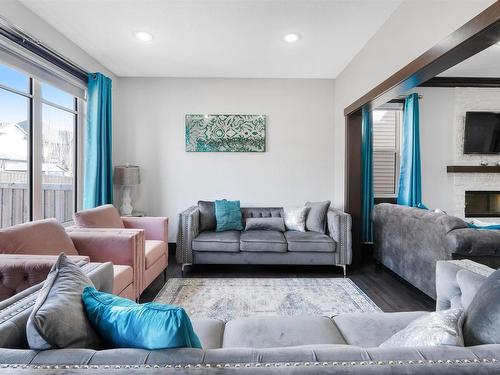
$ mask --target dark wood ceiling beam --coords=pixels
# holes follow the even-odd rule
[[[474,77],[435,77],[419,85],[419,87],[439,87],[443,88],[456,87],[467,87],[490,88],[496,88],[500,87],[500,78]]]
[[[345,115],[355,112],[365,105],[375,108],[427,81],[457,64],[500,41],[500,0],[499,0],[426,52],[347,107],[343,110]]]

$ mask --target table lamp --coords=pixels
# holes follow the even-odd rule
[[[139,167],[127,164],[126,165],[116,166],[114,168],[114,174],[113,178],[114,184],[121,187],[122,197],[122,203],[120,209],[121,215],[126,216],[131,216],[133,211],[131,192],[133,187],[140,184],[140,176]]]

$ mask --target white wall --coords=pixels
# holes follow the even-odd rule
[[[454,164],[455,148],[455,88],[419,88],[411,91],[417,92],[423,96],[419,103],[420,115],[420,136],[422,183],[422,195],[423,203],[432,209],[439,208],[451,214],[454,212],[454,195],[453,176],[445,171],[447,166]]]
[[[335,133],[334,140],[335,166],[335,194],[334,204],[340,207],[344,205],[345,161],[345,121],[343,112],[346,107],[401,68],[432,47],[448,35],[493,3],[493,0],[405,0],[336,79],[335,90]]]
[[[223,198],[241,200],[242,205],[278,206],[287,205],[302,205],[308,200],[321,200],[332,199],[334,178],[332,153],[334,80],[242,79],[180,79],[158,78],[121,78],[117,102],[119,112],[115,122],[114,147],[115,163],[135,163],[141,167],[142,180],[137,207],[146,211],[150,215],[166,215],[170,217],[170,241],[175,241],[177,226],[177,214],[201,199],[211,200]],[[190,113],[214,113],[267,114],[267,151],[263,153],[185,153],[185,133],[184,116]]]

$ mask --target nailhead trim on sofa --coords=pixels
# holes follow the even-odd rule
[[[498,363],[498,360],[494,358],[479,358],[471,360],[470,359],[426,360],[399,360],[377,361],[355,361],[333,362],[282,362],[260,363],[246,363],[242,364],[238,363],[213,364],[209,363],[203,364],[193,364],[173,365],[169,364],[161,365],[151,365],[147,364],[135,365],[38,365],[16,364],[0,364],[0,369],[13,369],[17,368],[24,369],[80,369],[87,370],[112,369],[170,368],[180,369],[184,368],[187,369],[191,368],[195,369],[210,368],[238,368],[242,367],[249,368],[272,367],[299,367],[320,366],[325,367],[348,366],[372,366],[395,365],[407,365],[405,366],[424,365],[461,364],[465,365]]]

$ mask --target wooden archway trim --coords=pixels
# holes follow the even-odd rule
[[[499,0],[429,50],[381,83],[344,109],[346,131],[345,194],[345,210],[351,214],[353,223],[352,231],[353,261],[354,265],[361,263],[370,256],[361,249],[361,211],[362,203],[361,186],[362,182],[361,159],[361,108],[367,104],[370,108],[375,108],[425,82],[455,65],[500,41],[500,0]]]

